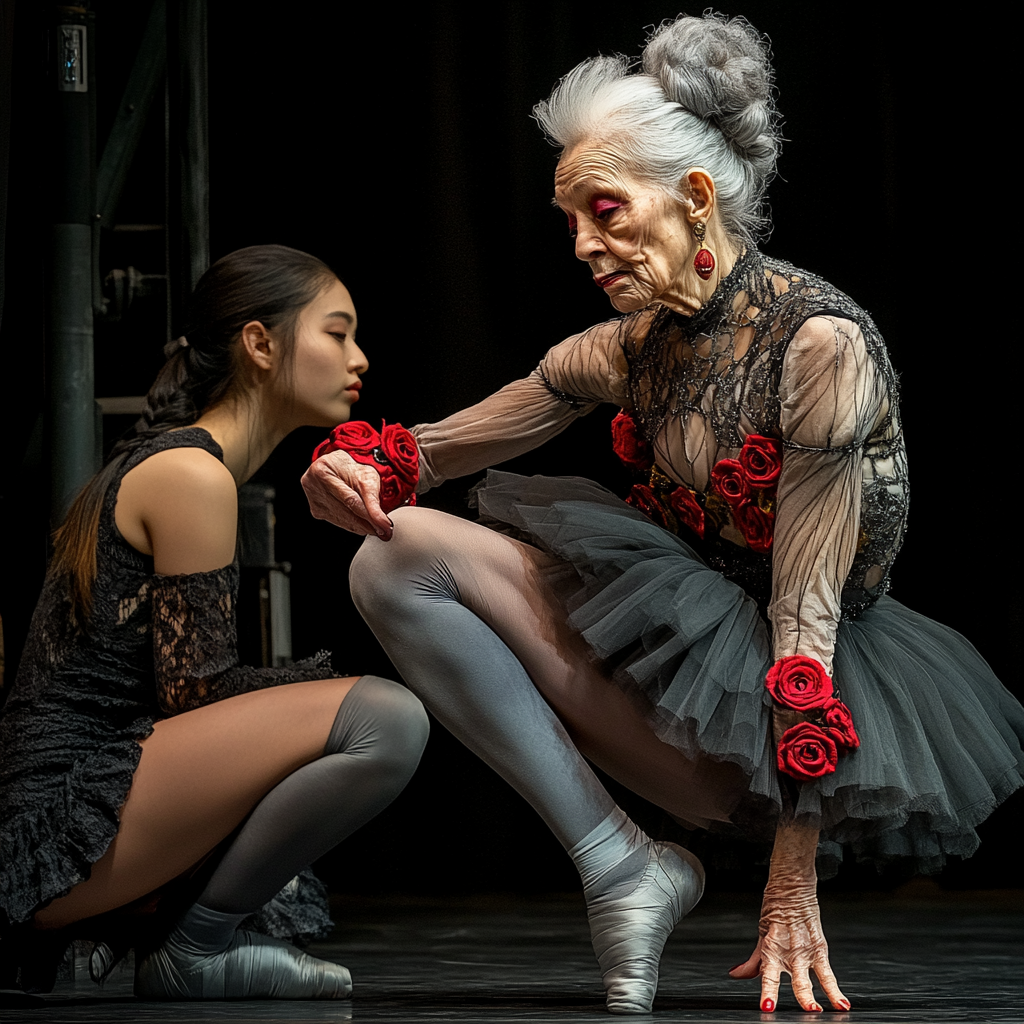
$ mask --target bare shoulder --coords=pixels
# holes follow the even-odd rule
[[[117,498],[115,521],[125,540],[135,548],[154,557],[156,572],[163,574],[178,574],[213,570],[229,563],[233,560],[237,522],[237,489],[230,472],[216,456],[200,448],[183,447],[164,450],[150,456],[124,476]]]

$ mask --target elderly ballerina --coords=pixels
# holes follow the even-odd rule
[[[351,568],[356,602],[408,683],[440,721],[530,801],[568,851],[582,876],[594,944],[612,1013],[650,1012],[664,942],[703,892],[702,866],[686,850],[648,837],[627,819],[595,776],[590,763],[685,822],[774,840],[757,945],[732,977],[761,979],[760,1007],[774,1010],[785,971],[801,1008],[818,1011],[811,971],[834,1008],[850,1008],[830,966],[816,899],[816,861],[834,869],[841,843],[863,858],[911,857],[926,871],[977,847],[976,825],[1021,782],[1024,712],[962,637],[894,602],[886,593],[907,516],[907,479],[895,380],[881,336],[866,312],[826,281],[756,251],[765,185],[774,172],[777,140],[766,47],[745,20],[680,18],[654,32],[637,73],[624,58],[596,58],[578,66],[534,112],[560,150],[554,189],[580,257],[621,316],[552,347],[532,374],[442,422],[416,427],[422,490],[530,450],[603,402],[623,408],[614,423],[618,453],[646,474],[625,503],[588,480],[491,474],[477,497],[485,527],[419,507],[380,511],[377,472],[339,451],[318,460],[303,479],[315,515],[368,536]]]

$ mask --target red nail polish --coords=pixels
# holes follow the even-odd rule
[[[775,1008],[775,1002],[770,998],[766,998],[761,1005],[761,1010],[764,1012],[773,1012]]]
[[[843,1010],[848,1010],[852,1007],[849,1001],[845,999],[839,1001],[839,1004]]]

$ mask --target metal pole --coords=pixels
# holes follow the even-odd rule
[[[208,125],[207,22],[207,0],[170,0],[167,5],[168,145],[168,209],[167,216],[172,307],[172,332],[180,331],[183,312],[193,288],[209,264],[209,150]]]
[[[93,339],[93,224],[95,217],[95,80],[93,61],[94,15],[81,9],[57,8],[52,54],[53,66],[53,207],[47,264],[48,390],[47,422],[51,460],[51,522],[61,522],[76,493],[96,469]]]

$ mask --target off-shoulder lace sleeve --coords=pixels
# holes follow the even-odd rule
[[[861,540],[860,516],[866,440],[889,409],[885,379],[869,355],[860,327],[848,320],[825,316],[809,319],[793,337],[784,359],[779,391],[784,452],[775,527],[772,600],[769,610],[776,659],[798,654],[817,658],[831,674],[835,634],[841,611],[840,596]]]
[[[157,704],[168,717],[246,692],[304,680],[330,678],[335,675],[326,652],[284,668],[256,668],[238,665],[235,609],[238,586],[238,566],[231,565],[209,572],[172,576],[154,576],[151,588],[153,649]]]
[[[564,430],[574,419],[589,412],[602,402],[626,403],[625,364],[619,337],[619,321],[612,321],[570,338],[550,350],[530,375],[508,385],[481,402],[435,423],[417,425],[412,430],[420,450],[420,493],[446,480],[475,472],[532,450]]]

